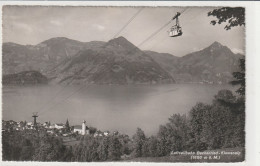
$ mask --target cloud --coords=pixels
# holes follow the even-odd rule
[[[233,53],[238,54],[236,53],[243,54],[244,54],[244,50],[236,48],[232,48],[234,49],[231,49]]]
[[[22,29],[28,32],[32,32],[33,30],[33,29],[30,25],[23,23],[22,23],[17,22],[13,24],[13,26],[19,29]]]
[[[101,25],[97,24],[92,24],[92,27],[98,29],[100,31],[106,30],[105,29],[105,27]]]
[[[51,20],[50,23],[56,26],[61,26],[63,24],[59,21],[55,20]]]

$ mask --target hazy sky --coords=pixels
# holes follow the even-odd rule
[[[37,44],[45,40],[55,37],[64,37],[85,42],[96,40],[97,41],[108,41],[117,33],[140,8],[126,7],[31,7],[5,6],[3,9],[3,42],[14,42],[20,44]],[[215,18],[207,16],[207,12],[213,9],[208,7],[189,7],[184,11],[180,17],[180,24],[183,30],[183,34],[181,37],[169,38],[167,32],[173,23],[165,28],[153,38],[140,47],[142,49],[170,53],[177,56],[182,56],[188,53],[199,50],[208,46],[215,41],[217,41],[227,46],[234,52],[244,52],[245,38],[244,32],[245,28],[241,27],[233,28],[228,31],[224,30],[224,25],[220,25],[212,26],[209,21]],[[120,36],[123,36],[135,45],[139,44],[170,20],[176,12],[181,11],[186,7],[163,7],[157,8],[147,7],[142,10],[132,22],[121,32]]]

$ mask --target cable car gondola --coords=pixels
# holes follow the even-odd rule
[[[183,35],[182,34],[182,28],[180,27],[178,17],[179,17],[181,13],[177,12],[176,14],[172,19],[172,20],[176,19],[176,24],[172,26],[169,32],[169,37],[175,37]]]

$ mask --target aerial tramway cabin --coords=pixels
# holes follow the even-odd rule
[[[168,30],[169,36],[170,37],[174,37],[181,36],[183,34],[181,26],[180,26],[178,17],[179,17],[181,13],[177,12],[176,15],[171,19],[174,20],[176,19],[176,21],[175,25],[172,26],[170,30],[169,32]]]

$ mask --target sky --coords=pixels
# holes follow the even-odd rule
[[[31,6],[5,6],[3,9],[3,42],[12,42],[25,45],[29,44],[34,45],[54,37],[65,37],[83,42],[94,41],[110,41],[120,30],[140,9],[140,7],[77,7]],[[178,12],[184,11],[179,18],[183,32],[183,36],[172,38],[168,36],[167,32],[174,23],[173,22],[163,29],[156,35],[141,46],[140,49],[172,54],[176,56],[183,56],[189,53],[200,50],[217,41],[231,49],[235,53],[244,53],[245,47],[245,27],[235,27],[228,31],[224,30],[224,24],[214,26],[209,23],[215,17],[208,17],[206,13],[216,8],[206,7],[144,7],[141,11],[123,31],[118,35],[124,37],[135,45],[139,44],[164,25]]]

